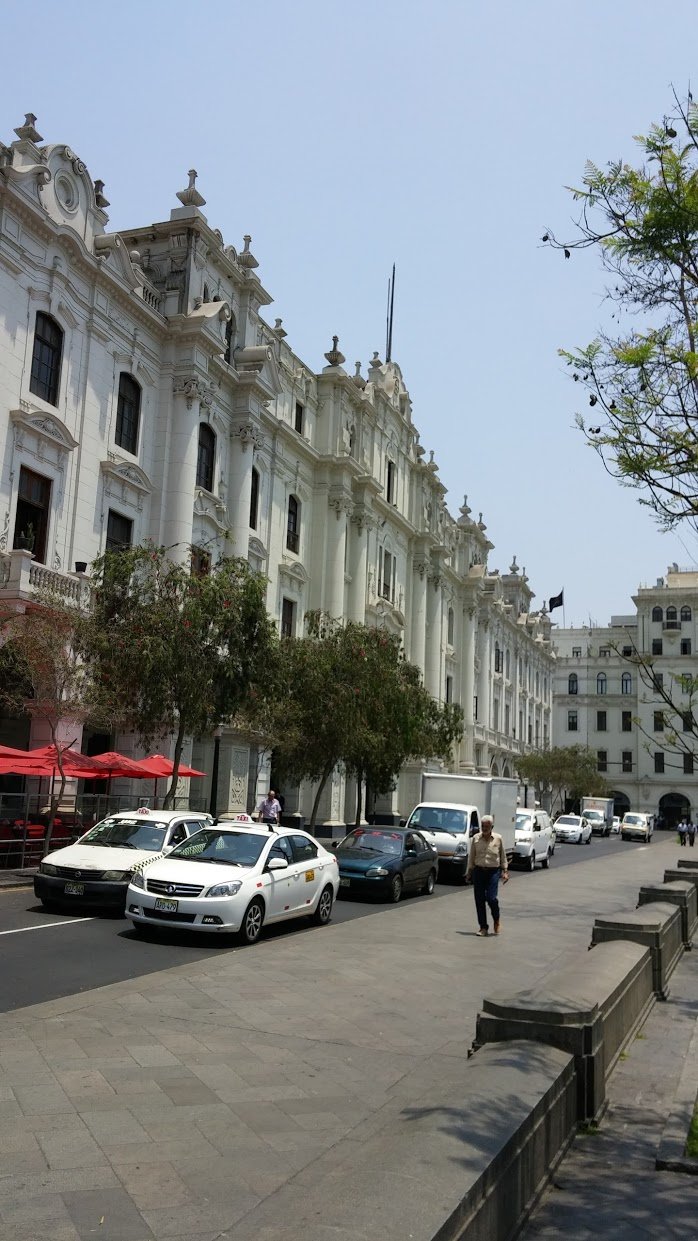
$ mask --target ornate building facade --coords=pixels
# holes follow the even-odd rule
[[[8,145],[0,144],[0,597],[24,600],[49,580],[70,595],[85,588],[85,569],[108,546],[152,540],[203,569],[222,555],[241,555],[268,578],[267,608],[283,633],[300,634],[309,608],[400,633],[407,657],[422,669],[426,686],[437,699],[461,702],[467,727],[456,763],[459,770],[514,774],[518,753],[550,741],[553,661],[548,613],[532,611],[533,591],[515,559],[506,575],[487,567],[491,547],[481,515],[475,520],[465,500],[456,517],[449,513],[437,464],[424,453],[400,367],[374,354],[367,367],[347,368],[336,336],[318,371],[293,351],[281,321],[264,318],[270,303],[248,235],[237,248],[208,222],[193,170],[167,221],[109,233],[104,189],[67,145],[45,145],[30,114]],[[268,774],[236,737],[223,735],[218,808],[250,805]],[[349,791],[338,774],[320,811],[327,821],[343,821]],[[416,773],[406,773],[389,805],[405,812],[416,794]],[[209,771],[212,739],[200,739],[188,756]],[[288,795],[286,809],[307,809],[309,788]]]

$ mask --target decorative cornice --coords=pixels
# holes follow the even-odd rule
[[[32,408],[28,403],[23,403],[23,408],[15,409],[10,411],[10,418],[15,426],[16,432],[21,435],[22,430],[30,431],[48,443],[64,452],[70,451],[78,446],[78,441],[74,438],[65,425],[58,417]]]
[[[142,495],[148,495],[152,493],[152,485],[148,477],[140,467],[133,463],[118,459],[114,454],[110,454],[108,458],[100,462],[100,468],[102,472],[120,483],[129,485],[136,491]]]
[[[186,401],[187,409],[191,409],[195,400],[209,410],[214,401],[214,388],[212,384],[197,376],[177,377],[173,380],[173,390],[175,395],[183,396]]]

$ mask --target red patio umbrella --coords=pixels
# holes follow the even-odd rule
[[[160,754],[154,754],[142,760],[137,760],[137,765],[148,775],[158,778],[171,776],[174,769],[174,764],[172,760]],[[179,777],[204,777],[206,773],[191,767],[184,763],[180,763],[178,770]]]
[[[141,763],[117,752],[112,751],[92,756],[92,760],[103,769],[105,778],[117,777],[119,776],[148,779],[152,776],[152,772],[144,770]]]

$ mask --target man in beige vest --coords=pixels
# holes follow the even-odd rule
[[[508,863],[502,837],[493,830],[494,822],[492,816],[486,815],[481,818],[481,831],[470,842],[466,878],[472,878],[476,908],[479,926],[478,935],[484,937],[488,935],[487,909],[488,905],[492,915],[494,934],[498,935],[500,931],[500,909],[498,899],[498,889],[500,874],[503,884],[508,881]]]

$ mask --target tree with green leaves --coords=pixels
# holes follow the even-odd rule
[[[580,801],[583,796],[604,796],[607,792],[606,782],[597,770],[596,754],[584,746],[577,745],[533,751],[517,758],[517,770],[521,780],[534,786],[539,801],[549,792],[551,797],[551,812],[557,808],[564,809],[565,797],[574,802]]]
[[[97,710],[93,668],[80,654],[80,635],[85,618],[78,608],[57,593],[45,592],[20,610],[6,608],[0,615],[2,642],[0,646],[0,702],[13,715],[27,715],[43,724],[56,750],[58,782],[52,781],[48,825],[44,840],[44,852],[48,852],[56,811],[63,798],[66,780],[62,754],[80,734],[84,720]],[[107,694],[101,694],[103,715],[109,715],[111,705]],[[70,734],[71,727],[76,733],[66,741],[66,728]]]
[[[603,329],[587,347],[560,351],[577,383],[586,390],[591,413],[576,416],[578,425],[609,471],[625,485],[641,490],[640,502],[652,508],[661,526],[668,529],[686,518],[694,524],[698,515],[698,108],[690,94],[684,102],[675,93],[669,115],[636,140],[640,158],[635,164],[617,160],[601,168],[589,161],[580,187],[571,189],[574,200],[582,206],[575,237],[561,242],[550,229],[542,239],[570,259],[576,250],[594,249],[608,274],[607,293],[615,326]]]
[[[217,725],[231,721],[262,682],[277,637],[265,607],[266,580],[252,571],[244,559],[222,559],[206,574],[194,575],[188,565],[172,562],[164,548],[141,546],[106,553],[93,566],[93,607],[83,636],[82,653],[92,662],[99,687],[109,700],[120,699],[123,725],[133,729],[146,747],[163,736],[174,735],[173,773],[165,804],[172,805],[185,737],[208,736]]]
[[[421,684],[419,669],[403,660],[400,638],[383,630],[352,622],[343,624],[317,612],[308,616],[308,636],[286,641],[287,683],[283,703],[291,727],[275,749],[275,761],[281,775],[297,783],[306,778],[317,784],[309,825],[314,826],[322,793],[336,766],[355,776],[358,785],[357,821],[362,813],[361,792],[364,782],[376,792],[389,791],[404,763],[413,758],[449,758],[453,743],[462,733],[462,713],[456,705],[439,706]]]

